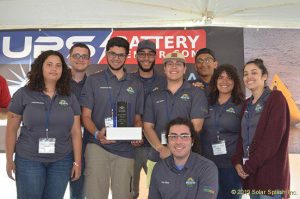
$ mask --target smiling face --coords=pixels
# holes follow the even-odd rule
[[[267,80],[267,74],[262,75],[262,71],[256,64],[252,63],[245,65],[244,71],[243,80],[246,87],[247,88],[251,91],[254,91],[259,89],[263,89],[265,85],[265,81]]]
[[[170,127],[168,138],[168,146],[174,158],[175,163],[178,165],[184,165],[188,158],[191,152],[191,150],[193,143],[191,136],[191,133],[188,126],[180,124],[181,125],[174,125]]]
[[[72,52],[69,57],[69,61],[70,65],[74,71],[79,72],[84,72],[87,68],[90,63],[90,58],[88,49],[80,47],[77,47],[73,48]]]
[[[44,62],[42,67],[44,80],[46,82],[57,82],[60,78],[62,74],[62,63],[61,58],[55,55],[50,55]]]
[[[143,49],[138,52],[137,53],[136,58],[137,56],[137,61],[140,69],[143,71],[148,72],[152,70],[155,64],[156,53],[154,52],[150,49]]]
[[[114,46],[110,48],[106,53],[108,65],[109,65],[110,69],[114,70],[118,70],[122,69],[125,63],[127,55],[126,53],[126,49],[123,47]]]
[[[218,63],[211,55],[207,53],[203,53],[203,54],[198,55],[196,59],[196,68],[197,72],[200,77],[211,77],[213,75],[215,67],[216,68],[218,64]]]
[[[165,65],[164,69],[167,80],[172,81],[179,81],[183,80],[184,75],[186,72],[186,67],[184,63],[177,60],[170,60],[166,62]]]
[[[231,94],[232,91],[234,87],[234,82],[228,75],[224,70],[220,75],[217,80],[217,88],[220,94]]]

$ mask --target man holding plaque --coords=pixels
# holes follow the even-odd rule
[[[152,92],[147,98],[143,118],[145,135],[152,147],[149,154],[147,163],[148,167],[147,179],[149,184],[152,171],[154,164],[160,160],[167,158],[170,154],[170,150],[166,145],[167,143],[165,131],[166,124],[174,118],[180,117],[189,119],[193,124],[195,129],[198,134],[202,128],[204,118],[208,111],[207,100],[205,94],[202,90],[191,85],[191,84],[184,80],[184,75],[186,71],[186,64],[184,55],[176,51],[175,51],[166,55],[163,61],[164,63],[164,70],[167,80],[167,87],[164,89],[156,92]]]
[[[156,45],[153,41],[149,40],[143,40],[138,43],[136,57],[138,65],[138,71],[133,75],[143,84],[144,92],[144,101],[151,92],[163,89],[166,87],[166,81],[165,77],[157,73],[154,69],[156,57]],[[148,141],[144,137],[143,141],[145,142],[139,147],[135,147],[135,162],[134,166],[133,187],[133,197],[134,199],[138,198],[139,194],[139,189],[140,175],[142,167],[147,174],[147,160],[148,154],[151,148],[151,146]]]
[[[134,158],[134,146],[140,146],[143,141],[130,141],[132,131],[136,132],[136,128],[127,128],[130,127],[141,127],[141,116],[143,112],[144,97],[142,84],[125,71],[124,66],[129,50],[129,45],[128,41],[120,37],[114,37],[109,40],[106,46],[106,56],[108,65],[107,69],[99,73],[94,74],[88,77],[81,93],[82,118],[85,129],[83,130],[89,135],[85,155],[86,164],[85,173],[85,182],[84,186],[86,197],[88,199],[108,198],[109,188],[111,184],[112,196],[115,199],[125,199],[132,198],[132,192],[131,194]],[[111,130],[117,133],[113,135],[115,140],[109,139]],[[139,133],[141,138],[141,128],[139,128]]]

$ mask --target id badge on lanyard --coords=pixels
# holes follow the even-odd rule
[[[219,140],[219,136],[218,135],[218,140],[214,143],[212,144],[213,154],[214,155],[220,155],[227,154],[227,152],[225,140]]]
[[[107,117],[103,120],[105,120],[105,126],[106,128],[110,127],[114,127],[115,126],[114,123],[114,112],[112,108],[112,113],[111,117]]]
[[[39,145],[38,152],[41,154],[51,154],[55,153],[55,145],[56,139],[54,138],[39,138]]]
[[[247,146],[246,152],[247,150],[246,154],[247,155],[243,157],[243,166],[245,164],[248,159],[249,161],[249,146]]]
[[[166,145],[167,143],[166,132],[161,132],[161,143],[162,145]]]

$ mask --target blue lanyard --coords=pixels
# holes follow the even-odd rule
[[[112,115],[113,117],[114,115],[114,111],[115,113],[114,109],[114,105],[116,106],[115,102],[116,103],[117,102],[121,92],[122,88],[124,84],[121,84],[120,88],[117,93],[117,95],[115,99],[115,101],[113,101],[112,92],[112,88],[113,90],[112,86],[111,89],[109,89],[109,98],[111,107]],[[105,73],[105,78],[108,89],[110,86],[109,85],[109,83],[107,75],[107,70]]]
[[[49,109],[47,109],[46,104],[45,102],[45,110],[46,116],[45,123],[46,136],[47,140],[49,136],[48,137],[49,129],[49,123],[50,117],[52,106],[54,99],[55,96],[53,96],[52,100],[51,98]]]
[[[214,114],[214,121],[215,125],[214,126],[217,133],[217,138],[219,142],[220,132],[220,120],[219,120],[224,112],[226,108],[227,110],[229,102],[231,99],[230,97],[227,102],[223,105],[218,105],[216,104],[212,107],[215,107]],[[221,111],[219,113],[218,109],[219,111],[219,107],[221,107]]]

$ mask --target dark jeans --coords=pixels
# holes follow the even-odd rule
[[[235,190],[237,194],[237,192],[236,190],[242,189],[242,185],[239,177],[235,169],[233,167],[231,168],[218,168],[219,176],[219,190],[217,199],[237,199],[241,198],[242,195],[234,195],[230,193],[232,192],[230,191]]]
[[[16,175],[17,197],[19,199],[63,199],[64,195],[68,182],[70,178],[73,161],[73,157],[72,152],[64,158],[55,162],[48,163],[36,161],[29,160],[21,157],[16,154],[15,158],[16,170]]]

